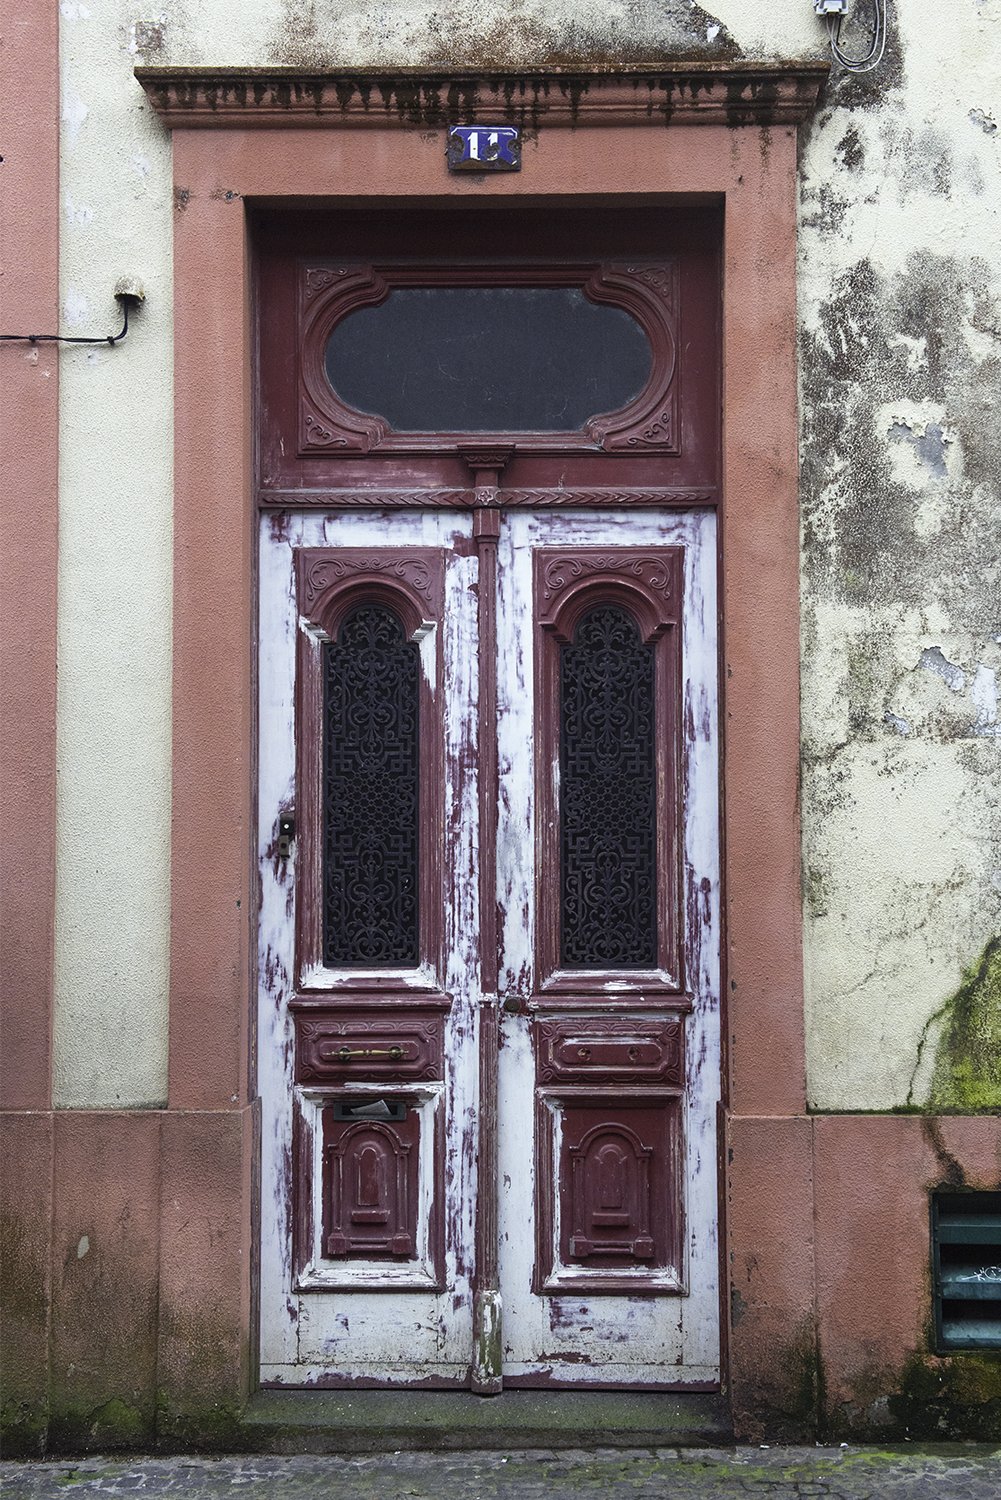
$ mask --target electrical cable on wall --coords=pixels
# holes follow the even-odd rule
[[[848,72],[859,73],[870,71],[877,67],[882,60],[885,50],[887,33],[886,16],[886,0],[871,0],[873,14],[871,46],[867,54],[861,57],[852,57],[842,50],[840,41],[842,24],[848,9],[848,0],[814,0],[816,12],[827,20],[832,54],[840,65]]]
[[[92,336],[28,333],[0,333],[0,342],[27,342],[32,345],[43,343],[60,343],[82,345],[100,345],[115,346],[125,338],[128,332],[130,307],[137,310],[145,299],[145,291],[142,282],[133,277],[122,277],[116,285],[114,295],[123,314],[123,326],[117,334]]]

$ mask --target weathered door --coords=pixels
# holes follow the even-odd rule
[[[260,909],[258,1059],[262,1114],[261,1377],[267,1384],[468,1384],[711,1386],[719,1377],[716,1110],[720,1086],[715,517],[711,510],[506,509],[502,489],[481,509],[415,509],[265,513],[260,528]]]

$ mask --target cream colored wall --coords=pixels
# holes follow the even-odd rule
[[[886,63],[866,80],[835,79],[815,122],[804,131],[800,271],[804,512],[803,793],[810,1094],[820,1108],[888,1108],[928,1094],[939,1010],[1001,921],[1001,858],[998,854],[996,673],[999,655],[996,581],[998,468],[991,456],[990,404],[1001,405],[1001,285],[992,261],[999,234],[1001,0],[956,0],[946,20],[934,0],[898,0]],[[114,325],[113,283],[124,273],[144,279],[149,302],[122,347],[63,353],[60,438],[61,477],[56,1097],[61,1106],[152,1105],[165,1097],[170,765],[171,183],[169,142],[131,76],[134,63],[355,65],[544,64],[666,56],[783,58],[825,55],[826,35],[808,0],[721,0],[705,7],[682,0],[579,0],[571,8],[538,0],[380,5],[350,0],[168,0],[155,10],[121,0],[63,1],[62,301],[66,332]]]
[[[869,85],[839,84],[807,133],[801,157],[800,285],[803,563],[803,803],[809,1092],[820,1109],[881,1109],[925,1102],[945,1027],[958,1047],[984,1048],[1001,1022],[988,996],[968,1023],[946,1006],[968,968],[1001,930],[1001,743],[997,712],[997,675],[1001,666],[1001,462],[996,423],[1001,399],[1001,281],[996,254],[1001,232],[1001,0],[958,0],[945,12],[930,0],[899,0],[886,63]]]
[[[112,288],[123,274],[143,280],[148,301],[118,348],[66,348],[61,352],[58,652],[56,991],[54,1026],[54,1099],[61,1106],[121,1106],[160,1103],[166,1096],[169,863],[172,438],[171,423],[171,177],[169,141],[152,118],[133,79],[128,5],[61,0],[62,109],[60,286],[63,330],[72,334],[105,333],[121,326]]]

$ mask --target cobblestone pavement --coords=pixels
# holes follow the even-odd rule
[[[830,1500],[998,1500],[1001,1495],[1001,1450],[970,1446],[946,1450],[889,1452],[873,1449],[742,1448],[726,1450],[545,1451],[459,1454],[401,1453],[360,1457],[255,1457],[136,1459],[97,1458],[28,1464],[0,1463],[0,1490],[5,1500],[50,1500],[66,1496],[169,1496],[179,1500],[271,1500],[441,1500],[584,1500],[590,1496],[619,1500],[741,1500],[752,1495],[780,1500],[830,1496]]]

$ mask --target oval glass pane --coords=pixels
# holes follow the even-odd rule
[[[589,417],[623,408],[642,391],[651,371],[652,351],[641,325],[623,309],[591,303],[578,287],[396,288],[383,304],[350,313],[331,333],[325,352],[325,372],[336,395],[351,408],[383,417],[398,432],[564,432],[580,430]]]

